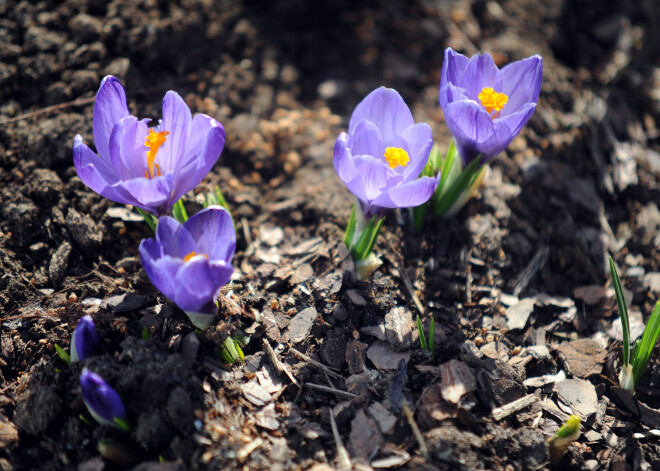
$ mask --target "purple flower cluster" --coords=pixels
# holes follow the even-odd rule
[[[167,92],[162,102],[163,117],[156,127],[148,127],[149,119],[140,120],[129,114],[124,89],[115,77],[107,76],[102,81],[95,101],[93,115],[93,135],[98,155],[85,145],[80,134],[76,136],[73,147],[74,163],[79,176],[84,183],[97,193],[116,202],[133,205],[158,217],[156,239],[147,239],[142,242],[139,250],[145,270],[155,286],[190,316],[197,327],[205,327],[210,323],[217,308],[215,302],[220,288],[228,282],[233,271],[231,262],[236,242],[232,220],[227,211],[219,207],[209,207],[192,217],[182,225],[170,216],[173,206],[184,194],[197,186],[204,178],[218,159],[224,147],[225,135],[223,126],[213,118],[200,114],[193,117],[188,107],[175,91]],[[81,335],[90,335],[89,330],[81,329]],[[75,334],[73,343],[78,345],[77,338]],[[92,342],[81,342],[88,347]]]

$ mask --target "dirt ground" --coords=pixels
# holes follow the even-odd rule
[[[582,416],[582,434],[558,466],[577,470],[660,470],[660,441],[652,431],[660,427],[660,360],[654,355],[634,397],[617,387],[621,360],[621,330],[605,257],[614,256],[631,305],[632,331],[638,333],[660,295],[660,14],[656,0],[508,0],[226,1],[102,0],[24,1],[0,1],[0,470],[195,470],[462,469],[527,470],[549,468],[547,440],[572,412]],[[332,169],[332,146],[359,100],[380,84],[398,89],[419,121],[428,121],[442,150],[451,139],[437,100],[443,51],[447,45],[466,54],[489,51],[500,65],[538,53],[544,60],[543,86],[536,114],[507,151],[494,160],[479,194],[452,220],[430,222],[421,234],[412,233],[405,212],[388,215],[375,250],[385,263],[367,282],[356,281],[342,238],[353,200]],[[236,277],[223,293],[217,323],[203,332],[195,331],[185,315],[153,288],[141,267],[136,248],[150,230],[134,213],[91,192],[77,177],[72,160],[73,137],[79,133],[91,144],[93,96],[106,73],[117,76],[125,86],[132,114],[159,119],[161,98],[168,89],[178,90],[192,110],[213,116],[224,124],[228,140],[221,158],[200,187],[184,199],[190,213],[200,208],[199,196],[219,184],[227,198],[237,226]],[[92,422],[81,399],[78,379],[82,365],[102,375],[124,399],[132,429],[127,434]],[[55,343],[67,349],[76,323],[85,312],[93,315],[101,340],[100,353],[81,364],[66,365],[56,356]],[[249,337],[244,364],[227,365],[219,348],[228,334]],[[435,318],[435,356],[421,349],[414,322],[419,313],[426,331]]]

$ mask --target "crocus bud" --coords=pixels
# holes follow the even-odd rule
[[[106,425],[111,425],[126,430],[127,426],[125,406],[119,396],[104,380],[101,376],[84,368],[81,374],[80,379],[81,389],[83,400],[89,412],[99,424]]]
[[[74,331],[71,342],[71,350],[70,354],[72,362],[82,361],[96,353],[99,341],[92,318],[88,315],[84,315],[80,320]]]

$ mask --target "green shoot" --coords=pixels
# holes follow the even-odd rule
[[[558,464],[566,453],[570,444],[577,440],[579,438],[580,432],[581,418],[577,415],[571,415],[555,434],[549,441],[550,455],[550,462],[553,467]]]
[[[237,361],[244,361],[244,354],[241,348],[239,340],[236,338],[227,337],[222,345],[222,351],[221,351],[224,361],[229,364],[233,364]]]
[[[64,363],[69,364],[71,363],[71,359],[69,354],[57,344],[55,344],[55,348],[57,353],[60,358]]]
[[[147,327],[145,325],[141,333],[141,337],[143,340],[147,340],[151,338],[151,334]]]
[[[146,223],[150,228],[153,232],[156,232],[157,224],[157,218],[151,214],[141,209],[136,207],[137,212],[141,215]]]
[[[612,258],[610,257],[609,262],[612,279],[612,283],[615,291],[619,313],[621,319],[623,335],[623,366],[619,377],[620,385],[634,394],[636,386],[649,360],[658,338],[660,335],[660,301],[657,302],[648,321],[641,338],[635,342],[632,354],[630,356],[630,334],[628,313],[622,287]]]
[[[433,317],[430,323],[428,341],[426,338],[421,321],[419,315],[417,315],[416,322],[419,335],[420,344],[423,349],[429,351],[433,357],[435,355],[434,348],[434,339],[435,321]]]

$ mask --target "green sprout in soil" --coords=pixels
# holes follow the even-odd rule
[[[238,336],[233,338],[228,336],[222,344],[222,355],[225,362],[229,364],[232,364],[238,361],[244,361],[245,356],[241,348],[241,343],[245,342],[246,344],[244,337]]]
[[[433,356],[435,355],[434,348],[434,335],[435,325],[434,318],[432,318],[430,323],[428,341],[424,332],[420,317],[417,314],[416,322],[419,335],[419,338],[422,349],[427,350]]]
[[[581,418],[577,415],[571,415],[550,440],[549,442],[550,456],[550,463],[553,467],[558,464],[566,453],[570,444],[577,440],[580,435],[580,430]]]
[[[648,362],[659,335],[660,335],[660,299],[656,304],[645,328],[641,338],[635,342],[632,353],[630,353],[630,335],[629,318],[626,304],[620,280],[612,258],[610,256],[609,261],[613,287],[615,291],[618,309],[621,320],[623,335],[623,366],[619,378],[620,386],[634,394],[636,386]]]

